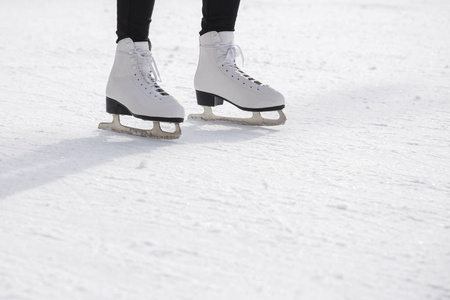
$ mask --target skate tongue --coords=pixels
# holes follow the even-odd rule
[[[143,50],[149,51],[150,50],[149,48],[149,44],[146,40],[145,42],[136,42],[134,43],[135,47],[135,48],[139,48]]]
[[[218,33],[223,44],[224,43],[229,44],[233,44],[234,40],[234,32],[230,31],[222,31]]]
[[[233,44],[234,40],[234,32],[230,31],[224,31],[218,32],[214,31],[210,31],[200,36],[200,46],[211,46],[217,44],[215,43]]]

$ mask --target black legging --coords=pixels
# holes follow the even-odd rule
[[[148,40],[149,28],[155,0],[117,0],[117,32],[118,40],[129,37],[135,42]],[[239,7],[240,0],[203,0],[202,12],[203,16],[201,23],[202,30],[200,32],[201,35],[210,31],[234,31],[234,28]]]

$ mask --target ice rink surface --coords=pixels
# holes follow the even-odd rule
[[[245,53],[245,72],[283,92],[286,99],[287,125],[268,128],[185,120],[180,140],[168,141],[122,135],[96,129],[99,122],[111,119],[105,112],[104,90],[115,53],[115,1],[1,0],[0,11],[0,299],[64,300],[173,299],[388,300],[450,299],[450,1],[442,0],[242,0],[236,28],[236,41]],[[161,0],[156,2],[150,36],[154,55],[163,80],[161,86],[180,101],[188,114],[199,112],[192,83],[198,57],[198,32],[200,28],[201,0]],[[242,113],[224,105],[215,111],[232,116]],[[124,118],[126,124],[143,127],[142,121]]]

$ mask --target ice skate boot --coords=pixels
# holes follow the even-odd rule
[[[112,123],[100,123],[98,128],[127,133],[135,135],[169,139],[177,139],[181,134],[179,123],[184,121],[184,109],[175,98],[171,96],[158,86],[157,82],[159,79],[159,73],[149,48],[149,43],[145,42],[140,42],[134,43],[129,37],[118,42],[114,64],[108,82],[106,90],[106,111],[114,116]],[[150,130],[139,129],[125,126],[120,123],[120,115],[131,115],[140,119],[153,121],[153,128]],[[161,130],[160,122],[169,122],[175,124],[175,132],[168,132]]]
[[[285,106],[284,98],[282,94],[267,85],[265,85],[248,75],[236,66],[235,59],[239,54],[242,55],[239,47],[234,44],[234,33],[229,31],[218,32],[212,31],[202,35],[200,38],[200,56],[194,82],[198,104],[204,107],[204,112],[201,114],[193,114],[188,117],[193,118],[207,120],[223,120],[248,125],[280,125],[285,123],[286,118],[282,110]],[[252,118],[237,118],[217,116],[212,111],[211,107],[223,104],[224,100],[245,111],[253,112]],[[267,119],[262,117],[260,112],[265,112],[267,111],[277,111],[279,115],[278,119]]]

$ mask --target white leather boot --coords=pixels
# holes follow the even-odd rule
[[[175,135],[177,135],[179,130],[179,123],[184,121],[184,109],[176,99],[164,91],[157,83],[159,75],[156,65],[149,48],[149,43],[145,42],[134,43],[129,37],[118,42],[115,59],[108,82],[106,90],[106,111],[114,115],[114,119],[112,123],[100,123],[99,128],[134,134],[144,136],[151,136],[165,138],[177,138],[173,135],[165,136],[163,131],[160,130],[159,122],[169,122],[176,123],[176,130]],[[124,126],[120,124],[119,115],[131,115],[137,118],[154,121],[154,126],[153,131],[143,130],[132,128],[129,130]],[[116,124],[116,118],[119,124]]]
[[[285,107],[285,101],[283,95],[269,86],[265,85],[251,77],[238,68],[235,63],[236,58],[240,49],[234,42],[234,32],[217,32],[213,31],[202,35],[200,38],[200,56],[197,70],[194,81],[197,97],[197,103],[205,108],[204,114],[198,115],[191,115],[190,118],[201,118],[207,120],[227,120],[250,125],[278,125],[283,124],[286,120],[284,114],[281,110]],[[252,118],[247,119],[220,117],[212,114],[211,106],[222,105],[224,100],[236,106],[242,110],[247,111],[255,112]],[[281,117],[276,120],[262,118],[259,112],[265,111],[278,111]]]

